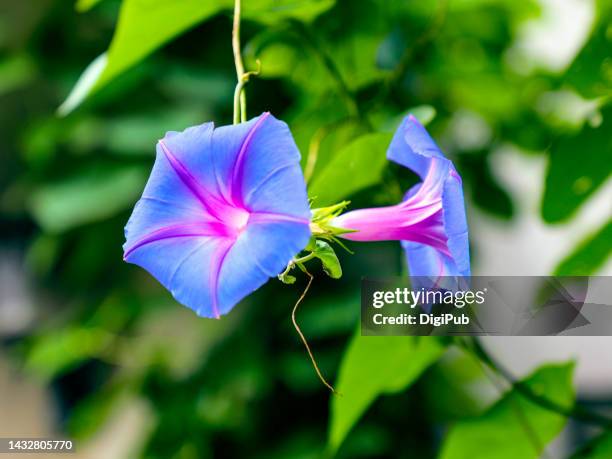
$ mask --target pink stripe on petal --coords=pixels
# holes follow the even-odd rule
[[[307,225],[311,222],[307,219],[301,218],[288,215],[275,213],[271,212],[254,212],[250,214],[249,223],[279,223],[286,222],[303,224]]]
[[[221,268],[226,257],[233,245],[234,241],[233,240],[225,241],[221,241],[214,253],[210,262],[209,285],[212,298],[211,304],[212,306],[212,311],[214,318],[219,319],[220,317],[218,298],[218,285]],[[200,316],[202,311],[197,311]]]
[[[227,227],[220,223],[215,222],[211,223],[202,223],[180,224],[164,227],[148,234],[141,238],[131,247],[124,252],[124,260],[128,258],[135,250],[152,243],[162,240],[174,238],[191,237],[224,237],[222,238],[232,237]]]
[[[242,143],[235,161],[233,169],[233,173],[229,178],[228,188],[230,191],[233,202],[237,205],[243,206],[242,186],[244,163],[250,143],[255,134],[258,129],[270,115],[269,111],[262,114],[249,131]]]
[[[159,143],[163,151],[166,158],[179,178],[183,183],[196,197],[210,214],[217,219],[220,220],[224,210],[227,205],[203,188],[197,180],[182,163],[169,149],[162,139]]]

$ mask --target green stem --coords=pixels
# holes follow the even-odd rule
[[[532,445],[537,455],[543,459],[549,459],[545,451],[545,447],[542,443],[537,432],[530,423],[529,419],[520,403],[516,399],[511,397],[510,400],[512,409],[519,423],[523,429],[529,441]],[[500,396],[503,396],[506,390],[506,386],[500,378],[505,379],[485,363],[482,358],[478,357],[472,348],[473,346],[468,342],[467,345],[468,350],[475,356],[480,367],[483,373],[490,381],[497,390]]]
[[[307,271],[305,267],[296,261],[294,261],[308,277],[308,282],[303,292],[295,304],[292,311],[291,318],[295,329],[305,347],[312,364],[317,376],[323,384],[325,386],[335,395],[340,395],[326,379],[323,375],[319,367],[306,338],[298,324],[296,318],[296,314],[298,307],[302,302],[307,294],[313,281],[314,276]],[[310,255],[303,257],[303,259],[311,259]]]
[[[246,121],[246,95],[244,89],[245,80],[244,79],[245,70],[241,54],[240,41],[240,26],[241,4],[241,0],[235,0],[234,7],[234,13],[232,35],[232,46],[237,78],[237,84],[234,96],[234,112],[233,121],[235,125],[242,121]]]
[[[297,265],[302,264],[314,258],[315,256],[314,252],[312,252],[300,258],[294,259],[292,262]]]
[[[243,80],[239,80],[238,84],[236,86],[234,94],[234,105],[233,120],[233,124],[238,124],[241,122],[245,121],[246,104],[246,100],[244,90],[243,90],[245,82]]]

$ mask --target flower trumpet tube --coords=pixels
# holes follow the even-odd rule
[[[305,184],[299,164],[300,155],[287,125],[267,113],[247,122],[215,128],[211,122],[179,132],[170,132],[158,143],[156,161],[142,196],[136,205],[125,229],[124,259],[145,268],[180,302],[192,309],[200,316],[217,318],[231,310],[236,303],[282,271],[293,257],[308,244],[310,237],[310,213]]]
[[[469,245],[461,179],[451,161],[446,158],[421,124],[411,115],[403,121],[395,134],[387,152],[388,159],[410,169],[420,176],[422,181],[407,192],[403,202],[393,206],[355,210],[336,217],[333,222],[334,226],[354,230],[339,237],[356,241],[400,240],[405,250],[411,277],[470,276]]]

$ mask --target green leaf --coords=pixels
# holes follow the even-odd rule
[[[322,13],[330,9],[335,4],[335,0],[249,0],[242,2],[243,14],[243,18],[254,20],[261,23],[267,24],[271,24],[288,19],[294,19],[306,22],[310,22]],[[227,0],[226,3],[229,7],[233,7],[234,0]]]
[[[19,54],[9,58],[0,59],[0,97],[4,95],[29,84],[33,81],[36,75],[36,67],[32,58],[25,53]]]
[[[75,7],[78,12],[85,12],[91,9],[103,0],[77,0]]]
[[[390,110],[386,107],[381,107],[381,110],[370,115],[370,120],[374,122],[378,130],[385,132],[395,132],[405,118],[411,114],[416,117],[423,126],[426,126],[431,123],[436,116],[437,112],[433,106],[429,105],[420,105],[409,108],[398,115],[395,111]]]
[[[591,36],[568,69],[564,79],[586,98],[592,98],[612,95],[612,63],[610,59],[610,50],[612,46],[612,27],[609,23],[612,19],[612,8],[607,7],[607,11],[601,11],[599,20],[595,26]]]
[[[563,221],[570,217],[577,209],[611,174],[612,170],[609,166],[612,162],[612,137],[610,133],[612,129],[612,104],[601,111],[603,122],[597,128],[586,124],[579,133],[573,137],[561,139],[551,149],[542,205],[542,215],[545,221],[550,223]]]
[[[500,218],[509,219],[514,215],[514,204],[510,195],[503,185],[497,181],[491,167],[489,156],[481,154],[468,154],[459,156],[458,161],[464,176],[468,191],[473,202],[484,210]]]
[[[108,57],[107,53],[103,53],[91,62],[84,71],[64,102],[58,107],[57,114],[60,116],[66,116],[82,103],[92,90],[107,67],[108,61]]]
[[[460,421],[451,428],[443,445],[440,459],[538,459],[546,446],[561,431],[567,420],[564,416],[544,408],[527,399],[516,390],[511,390],[480,417]],[[524,381],[524,384],[537,394],[557,404],[567,408],[572,406],[575,395],[572,382],[573,363],[558,365],[548,365],[540,368]]]
[[[231,10],[234,0],[123,0],[116,29],[108,51],[90,64],[60,110],[60,114],[64,115],[75,109],[88,95],[104,86],[120,74],[136,64],[170,40],[201,22],[225,10]],[[267,23],[290,18],[308,21],[333,6],[335,0],[309,0],[298,2],[291,0],[251,0],[243,4],[243,17]],[[228,41],[231,34],[228,29]]]
[[[392,137],[391,133],[373,133],[361,136],[341,150],[336,155],[316,178],[310,187],[309,195],[314,198],[317,207],[331,204],[343,199],[360,190],[379,182],[386,163],[386,150]]]
[[[45,380],[49,380],[74,367],[85,360],[98,355],[112,343],[113,335],[101,328],[76,326],[52,331],[35,339],[31,348],[28,353],[25,366],[26,370]]]
[[[315,249],[313,252],[314,256],[320,260],[322,264],[325,273],[332,278],[339,279],[342,275],[342,269],[337,256],[333,248],[326,242],[321,240],[317,240]]]
[[[353,337],[343,357],[336,388],[342,394],[331,398],[331,418],[328,445],[331,452],[335,452],[341,444],[349,432],[378,396],[400,392],[415,382],[424,371],[441,356],[445,349],[438,339],[433,337],[386,336],[362,336],[357,332]]]
[[[608,432],[604,432],[579,450],[575,454],[571,456],[571,459],[609,459],[612,455],[612,433]]]
[[[612,220],[610,220],[598,230],[589,236],[583,241],[568,255],[562,260],[555,270],[555,276],[562,276],[590,275],[595,273],[597,269],[603,265],[609,257],[612,252],[612,247],[610,243],[612,240]]]
[[[381,68],[378,61],[379,48],[393,26],[391,18],[395,17],[384,6],[371,1],[363,1],[357,9],[350,3],[339,3],[332,14],[321,17],[313,28],[293,26],[276,30],[267,30],[255,37],[247,48],[246,58],[253,66],[256,58],[262,61],[262,77],[289,77],[294,85],[301,88],[311,97],[316,94],[328,93],[337,91],[339,85],[345,85],[352,93],[386,76],[390,70]]]
[[[43,186],[34,192],[31,198],[29,207],[35,218],[45,231],[54,233],[61,232],[83,224],[105,219],[130,206],[138,199],[146,180],[146,170],[138,166],[119,168],[97,167],[82,171],[61,182]]]
[[[130,386],[131,381],[126,378],[117,378],[110,383],[106,385],[99,390],[87,396],[73,408],[74,410],[67,421],[67,427],[70,437],[83,441],[92,437],[100,430],[109,419],[118,407],[130,400],[132,389]]]

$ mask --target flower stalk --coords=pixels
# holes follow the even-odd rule
[[[234,60],[238,82],[236,88],[234,98],[234,124],[246,121],[246,95],[244,88],[245,81],[243,81],[245,70],[241,53],[240,38],[241,1],[242,0],[235,0],[234,7],[234,11],[232,35],[232,45]]]

